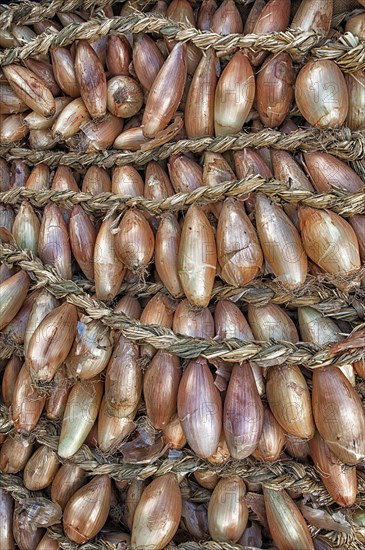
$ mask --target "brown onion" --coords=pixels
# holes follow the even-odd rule
[[[246,488],[244,482],[237,475],[232,477],[224,478],[219,481],[214,490],[209,501],[208,512],[208,519],[209,533],[214,541],[236,543],[242,535],[246,527],[248,519],[248,508],[245,502],[244,497],[246,493]]]

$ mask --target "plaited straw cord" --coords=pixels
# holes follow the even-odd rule
[[[303,129],[287,134],[271,129],[264,129],[257,133],[243,133],[229,136],[207,137],[192,139],[185,139],[163,145],[147,151],[128,152],[113,150],[91,153],[84,153],[80,151],[45,150],[37,151],[25,148],[7,147],[0,147],[0,155],[9,161],[19,159],[31,164],[37,164],[42,162],[54,167],[60,164],[83,170],[82,169],[92,164],[97,164],[107,168],[128,164],[143,165],[152,160],[164,160],[172,155],[186,152],[201,153],[205,150],[220,153],[231,150],[240,150],[246,147],[260,148],[265,147],[282,150],[290,152],[298,150],[307,152],[324,151],[346,161],[353,161],[365,158],[365,132],[352,131],[347,128],[333,130]]]
[[[31,2],[24,0],[20,3],[13,3],[8,6],[0,6],[0,28],[4,29],[8,29],[14,24],[23,24],[30,25],[48,18],[53,18],[58,12],[71,12],[80,9],[85,11],[90,10],[92,14],[94,10],[102,8],[113,3],[112,0],[52,0],[50,3],[46,2]]]
[[[274,179],[270,180],[257,176],[249,176],[241,180],[232,182],[224,182],[212,187],[200,187],[189,193],[180,193],[161,200],[152,200],[141,197],[134,197],[112,193],[104,193],[97,195],[82,192],[46,190],[36,190],[24,188],[14,188],[0,194],[0,203],[13,205],[18,204],[24,199],[28,199],[32,205],[38,208],[44,207],[49,201],[64,207],[70,208],[79,203],[87,213],[99,215],[104,214],[112,210],[121,212],[130,207],[138,206],[153,214],[160,214],[165,211],[175,211],[187,209],[193,203],[208,204],[223,200],[227,197],[240,196],[255,191],[261,191],[266,194],[294,204],[300,202],[306,206],[329,209],[343,216],[348,217],[358,214],[365,214],[365,191],[351,194],[339,191],[331,194],[318,194],[307,191],[289,189],[289,184]]]
[[[122,314],[113,313],[103,302],[93,299],[73,282],[61,278],[53,269],[44,266],[40,260],[29,253],[15,248],[7,244],[0,244],[0,259],[16,265],[27,271],[40,286],[44,286],[57,297],[65,297],[68,302],[81,309],[93,319],[99,319],[106,325],[119,330],[127,338],[134,341],[147,343],[158,349],[164,349],[181,357],[190,359],[201,355],[209,360],[216,358],[220,358],[230,362],[245,361],[250,361],[260,366],[266,366],[288,362],[292,364],[305,364],[307,368],[315,368],[332,364],[341,365],[348,364],[365,356],[365,340],[364,329],[359,333],[357,338],[347,353],[333,354],[329,346],[320,349],[312,344],[299,342],[295,345],[288,342],[273,342],[269,341],[261,344],[234,339],[228,339],[218,342],[212,339],[191,338],[175,334],[169,329],[156,325],[143,325],[127,318]],[[354,278],[350,275],[349,280]]]
[[[152,476],[159,476],[171,472],[184,475],[190,474],[197,470],[223,477],[237,475],[248,482],[255,483],[260,483],[275,489],[291,488],[300,492],[312,494],[315,501],[320,506],[332,504],[333,502],[314,467],[308,464],[302,464],[289,459],[272,462],[258,461],[251,457],[239,461],[231,459],[223,464],[213,465],[199,458],[191,450],[171,451],[167,456],[159,458],[148,464],[128,463],[123,460],[122,452],[108,456],[104,454],[97,448],[92,449],[85,444],[66,462],[75,463],[87,472],[94,475],[107,475],[118,480],[147,479]],[[45,445],[57,452],[59,440],[58,434],[59,428],[53,423],[42,417],[30,435],[40,444]],[[361,505],[365,504],[365,480],[358,474],[358,490],[356,504]],[[9,422],[9,410],[2,404],[0,410],[0,434],[4,423]],[[207,494],[205,493],[199,500],[207,501]]]
[[[303,32],[299,29],[289,29],[284,32],[276,32],[260,35],[251,34],[247,35],[237,34],[222,35],[207,31],[200,31],[189,25],[172,21],[156,14],[136,12],[130,15],[111,18],[99,16],[79,25],[72,24],[65,27],[57,33],[51,32],[44,33],[23,46],[6,50],[0,54],[0,64],[4,65],[22,60],[28,57],[46,53],[54,46],[67,46],[79,39],[88,39],[109,34],[144,33],[149,32],[159,33],[169,39],[185,42],[191,42],[200,49],[205,50],[211,47],[220,52],[232,51],[247,48],[253,51],[264,50],[275,53],[284,51],[297,58],[306,54],[311,50],[311,54],[317,59],[331,59],[336,62],[343,71],[349,72],[359,70],[365,67],[365,43],[349,33],[335,40],[325,40],[314,31]],[[314,47],[320,43],[324,44],[319,47]]]

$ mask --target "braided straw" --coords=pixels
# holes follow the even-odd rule
[[[19,61],[31,56],[47,53],[50,48],[57,46],[67,46],[79,39],[88,39],[109,34],[120,35],[130,33],[159,33],[170,40],[190,42],[204,51],[211,47],[217,51],[224,52],[248,48],[252,51],[266,50],[273,53],[286,52],[296,59],[305,55],[310,51],[313,57],[319,59],[330,59],[337,63],[344,72],[351,72],[359,70],[365,67],[365,44],[349,32],[335,40],[325,40],[314,31],[304,32],[300,29],[289,29],[284,32],[276,32],[260,35],[251,34],[247,35],[235,34],[222,35],[207,31],[200,31],[189,25],[175,22],[155,14],[146,14],[136,11],[135,13],[110,19],[105,17],[101,14],[80,25],[70,24],[57,33],[51,31],[43,34],[20,47],[6,50],[0,54],[0,64],[5,65]]]
[[[114,2],[110,0],[52,0],[49,4],[42,2],[37,2],[23,1],[20,3],[14,3],[7,6],[0,6],[0,28],[4,29],[8,29],[15,24],[21,25],[22,24],[30,25],[48,18],[53,18],[58,12],[71,12],[79,9],[88,10],[92,12],[97,9],[101,9]]]
[[[260,176],[249,176],[238,181],[229,181],[218,184],[214,187],[202,186],[189,193],[179,193],[161,200],[152,200],[141,197],[133,197],[109,192],[96,195],[88,193],[71,191],[39,190],[23,188],[13,188],[8,191],[0,193],[0,203],[15,205],[26,199],[35,207],[42,208],[49,202],[53,202],[60,206],[70,208],[79,203],[87,213],[101,215],[113,211],[123,212],[128,208],[138,206],[153,214],[160,214],[165,211],[175,211],[184,210],[193,204],[208,204],[223,200],[227,197],[240,196],[258,190],[270,196],[294,204],[301,203],[315,208],[330,209],[343,216],[350,217],[356,214],[365,214],[365,191],[350,194],[340,190],[330,194],[318,194],[303,190],[294,190],[289,188],[289,184],[273,179],[266,179]]]
[[[359,337],[347,353],[339,354],[333,354],[329,346],[319,348],[313,344],[300,342],[294,345],[288,342],[270,341],[263,343],[248,342],[237,339],[227,339],[220,342],[210,339],[186,337],[176,334],[170,329],[156,325],[143,325],[137,321],[133,321],[121,314],[114,313],[103,302],[93,299],[74,282],[60,277],[52,268],[44,266],[41,261],[30,253],[16,248],[8,244],[0,244],[0,260],[5,260],[7,263],[17,265],[30,274],[39,286],[46,286],[51,293],[60,298],[65,297],[68,302],[83,310],[93,319],[100,319],[105,325],[118,330],[127,338],[140,343],[144,342],[153,346],[157,349],[164,349],[183,358],[191,359],[201,355],[209,360],[219,358],[230,362],[249,361],[260,366],[265,366],[284,363],[299,364],[305,364],[307,368],[314,368],[331,365],[346,365],[365,356],[365,345]],[[365,266],[358,275],[363,275]],[[355,275],[351,275],[347,279],[352,280]]]
[[[346,161],[355,161],[365,158],[365,132],[352,131],[347,128],[335,129],[302,129],[286,134],[270,129],[265,128],[257,133],[241,133],[236,135],[190,139],[185,139],[163,145],[146,151],[128,152],[113,150],[109,150],[101,152],[85,153],[78,151],[45,150],[37,151],[24,148],[8,147],[0,147],[0,155],[9,161],[20,159],[31,164],[44,163],[54,167],[60,164],[83,170],[82,169],[92,164],[97,164],[107,168],[128,164],[143,165],[152,160],[164,160],[175,154],[190,152],[196,154],[206,151],[221,153],[232,150],[240,150],[246,147],[259,148],[272,148],[291,152],[298,150],[309,152],[321,150],[326,152]]]

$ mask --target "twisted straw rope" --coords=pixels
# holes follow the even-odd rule
[[[0,6],[0,28],[4,29],[8,29],[15,24],[24,24],[29,25],[49,18],[53,18],[57,13],[64,12],[71,12],[80,9],[92,12],[96,9],[101,9],[117,0],[53,0],[48,4],[44,2],[32,2],[23,0],[20,4],[13,3],[5,7]]]
[[[219,358],[230,362],[249,361],[260,366],[266,366],[288,362],[292,364],[305,364],[307,368],[314,368],[331,365],[346,365],[365,356],[365,346],[357,345],[348,353],[332,355],[328,345],[320,349],[313,344],[300,342],[294,345],[288,342],[276,342],[270,341],[259,344],[232,338],[217,342],[212,339],[186,337],[176,334],[170,329],[156,325],[143,325],[137,321],[133,321],[121,314],[114,313],[103,302],[93,299],[74,282],[60,277],[52,268],[44,266],[41,261],[30,253],[17,249],[9,244],[0,244],[0,260],[4,260],[8,263],[17,265],[30,274],[39,286],[44,286],[57,297],[64,298],[70,303],[83,310],[93,319],[100,319],[105,325],[118,330],[127,338],[134,341],[147,343],[158,349],[165,349],[183,358],[190,359],[201,356],[209,360]]]
[[[31,56],[47,53],[50,48],[57,46],[67,46],[79,39],[88,39],[109,34],[144,33],[158,33],[171,40],[186,42],[190,42],[202,50],[206,50],[211,47],[217,51],[224,52],[248,48],[252,51],[265,50],[274,53],[285,52],[297,59],[310,51],[313,57],[319,59],[331,59],[345,72],[357,71],[365,67],[365,44],[349,32],[335,40],[325,40],[314,31],[303,32],[299,29],[289,29],[284,32],[276,32],[260,35],[251,34],[247,35],[236,34],[222,35],[207,31],[200,31],[189,25],[175,22],[155,14],[136,12],[127,16],[121,16],[110,19],[105,17],[101,14],[80,25],[69,25],[56,33],[50,31],[39,36],[22,46],[6,50],[0,54],[0,64],[5,65],[19,61]]]
[[[157,215],[167,211],[175,211],[184,210],[193,204],[208,204],[223,200],[227,197],[241,196],[258,190],[272,197],[278,198],[286,202],[295,204],[299,203],[316,208],[325,209],[330,209],[343,216],[350,217],[356,214],[365,214],[365,186],[363,191],[355,193],[338,192],[327,194],[318,194],[303,190],[290,189],[288,183],[273,179],[266,179],[260,176],[248,176],[240,180],[224,182],[212,187],[202,186],[189,193],[179,193],[161,200],[153,200],[142,197],[134,197],[109,192],[96,195],[84,192],[48,190],[36,190],[24,188],[13,188],[8,191],[0,193],[0,203],[14,205],[21,203],[25,199],[29,200],[33,206],[40,208],[45,207],[49,201],[70,209],[75,205],[80,204],[87,213],[100,215],[113,211],[123,212],[128,208],[137,206],[149,212]]]
[[[91,153],[84,153],[80,151],[67,152],[59,150],[47,150],[37,151],[25,148],[20,148],[9,146],[0,148],[0,155],[9,161],[20,159],[32,164],[44,163],[51,166],[65,165],[82,170],[92,164],[98,164],[107,168],[128,164],[143,165],[152,160],[164,160],[173,155],[188,152],[196,154],[206,151],[221,153],[232,150],[240,150],[246,147],[259,148],[263,147],[284,150],[289,152],[300,150],[305,152],[324,151],[346,161],[355,161],[365,158],[365,133],[344,128],[335,129],[301,129],[287,134],[274,130],[265,128],[257,133],[241,133],[236,135],[190,139],[185,139],[163,145],[146,151],[128,152],[113,150]]]

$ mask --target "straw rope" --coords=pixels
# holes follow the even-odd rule
[[[292,152],[298,150],[307,152],[324,151],[346,161],[355,161],[365,158],[365,132],[352,131],[347,128],[321,130],[317,129],[303,129],[287,134],[274,130],[265,128],[257,133],[241,133],[236,135],[190,139],[185,139],[170,143],[145,151],[129,152],[114,150],[107,150],[102,152],[86,153],[81,151],[43,150],[38,151],[20,147],[0,147],[0,156],[9,161],[20,159],[30,164],[44,163],[54,167],[60,164],[79,169],[83,169],[92,164],[97,164],[108,168],[128,164],[143,165],[152,160],[164,160],[172,155],[189,152],[196,154],[206,151],[221,153],[232,150],[240,150],[246,147],[259,148],[271,148]]]
[[[250,361],[260,366],[265,366],[284,363],[303,364],[312,369],[333,364],[340,365],[348,364],[365,356],[365,344],[361,344],[361,337],[347,353],[333,355],[328,345],[320,349],[313,344],[300,342],[296,344],[270,341],[263,343],[246,342],[238,339],[228,339],[218,342],[212,339],[191,338],[175,334],[170,329],[156,325],[143,325],[139,322],[130,320],[122,314],[113,313],[103,302],[93,299],[74,282],[63,279],[52,268],[44,266],[40,260],[29,253],[6,244],[0,244],[0,260],[5,260],[7,263],[17,265],[29,273],[39,286],[44,286],[56,296],[61,298],[65,297],[68,302],[81,309],[94,319],[100,319],[105,325],[118,330],[127,338],[140,343],[147,343],[158,349],[164,349],[183,358],[191,359],[201,355],[207,359],[220,358],[230,362],[245,361]]]
[[[20,204],[24,199],[29,200],[34,207],[41,208],[52,202],[62,207],[71,208],[79,203],[87,213],[99,215],[103,215],[111,211],[123,212],[128,208],[137,206],[153,214],[160,214],[165,211],[175,211],[184,210],[193,204],[208,204],[223,200],[227,197],[238,197],[254,191],[260,191],[272,197],[277,198],[289,203],[299,203],[316,208],[325,209],[330,209],[343,216],[350,217],[356,214],[365,214],[365,185],[363,192],[349,193],[335,189],[335,193],[325,194],[312,193],[308,191],[290,189],[290,184],[274,179],[266,179],[259,176],[249,176],[238,181],[229,181],[218,184],[214,187],[202,186],[189,193],[179,193],[161,200],[152,200],[141,197],[134,197],[112,193],[104,193],[97,195],[83,192],[50,190],[36,190],[24,188],[13,188],[8,191],[0,193],[0,203],[12,205]]]
[[[202,50],[206,50],[211,47],[220,52],[231,51],[248,48],[252,51],[265,50],[274,53],[285,51],[295,58],[306,55],[310,50],[313,57],[319,59],[330,59],[337,63],[341,69],[346,72],[356,71],[365,67],[365,44],[349,32],[335,40],[325,40],[314,31],[303,32],[299,29],[289,29],[284,32],[276,32],[260,35],[251,34],[247,35],[236,34],[222,35],[207,31],[199,31],[194,27],[172,21],[161,16],[149,13],[145,14],[137,11],[127,16],[121,16],[110,19],[100,15],[80,25],[70,24],[57,33],[51,32],[44,33],[22,46],[0,52],[0,64],[5,65],[19,61],[31,56],[47,53],[50,48],[57,46],[67,46],[79,39],[88,39],[109,34],[144,33],[158,33],[171,40],[186,42],[190,42]]]
[[[71,12],[80,9],[93,13],[95,9],[101,9],[114,2],[110,0],[53,0],[49,3],[45,2],[32,2],[23,0],[21,3],[13,3],[8,6],[0,6],[0,28],[4,29],[8,29],[15,24],[21,25],[22,24],[30,25],[48,18],[52,18],[60,12]]]

